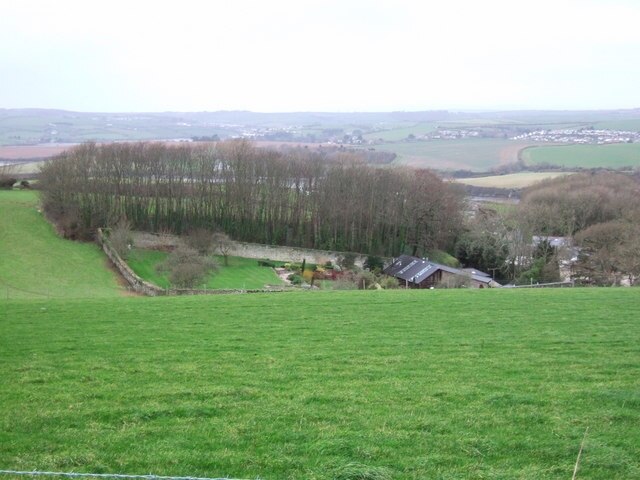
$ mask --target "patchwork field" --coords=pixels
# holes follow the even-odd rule
[[[522,153],[522,157],[527,164],[542,164],[557,165],[569,168],[581,167],[586,168],[606,167],[610,168],[633,167],[640,165],[640,143],[623,143],[619,144],[597,145],[538,146],[525,149]]]
[[[0,390],[0,465],[10,469],[174,475],[276,479],[570,478],[585,431],[588,427],[578,479],[640,478],[640,289],[567,289],[540,290],[321,292],[199,297],[0,301],[0,375],[6,388]]]
[[[73,242],[61,239],[38,210],[37,192],[31,191],[0,191],[0,298],[84,297],[113,297],[122,295],[125,291],[118,283],[116,274],[110,270],[105,256],[96,244]]]

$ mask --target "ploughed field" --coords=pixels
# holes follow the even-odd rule
[[[587,427],[578,479],[640,478],[640,289],[577,289],[553,290],[478,290],[306,292],[191,297],[0,300],[0,468],[8,469],[276,479],[570,478]]]

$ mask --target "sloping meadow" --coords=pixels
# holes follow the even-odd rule
[[[0,406],[0,466],[13,469],[275,479],[571,478],[578,451],[588,428],[577,479],[640,478],[640,322],[640,291],[636,289],[564,289],[542,290],[319,292],[210,297],[0,301]]]

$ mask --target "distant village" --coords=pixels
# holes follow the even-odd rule
[[[510,139],[515,140],[528,140],[538,142],[570,143],[577,144],[597,144],[599,145],[617,143],[631,143],[640,142],[640,132],[630,131],[606,130],[587,129],[583,128],[579,129],[539,130],[515,136]]]

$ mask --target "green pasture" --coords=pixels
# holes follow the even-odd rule
[[[517,162],[520,150],[532,144],[504,139],[482,138],[467,138],[456,140],[441,140],[419,141],[380,144],[375,146],[375,150],[395,152],[398,156],[394,163],[410,165],[416,167],[430,168],[446,170],[456,170],[460,169],[476,171],[485,171],[497,166]]]
[[[434,122],[424,122],[409,126],[402,126],[395,128],[373,132],[363,135],[366,140],[382,140],[386,142],[392,142],[406,140],[411,133],[417,137],[436,130],[438,125]]]
[[[0,300],[0,378],[0,465],[6,469],[273,479],[571,479],[578,451],[588,428],[577,479],[640,479],[640,289],[575,289],[547,290],[476,290],[313,292],[223,296],[48,300]]]
[[[599,122],[594,124],[593,127],[596,129],[604,129],[624,131],[640,131],[640,117],[635,119],[615,120]]]
[[[36,191],[0,190],[0,298],[93,297],[113,297],[121,295],[124,289],[119,286],[116,275],[109,267],[106,257],[96,244],[75,242],[60,238],[38,209],[39,202]]]
[[[283,281],[277,276],[272,268],[259,266],[258,260],[246,258],[229,256],[227,265],[225,265],[223,256],[214,256],[218,265],[218,270],[210,275],[200,287],[208,289],[263,289],[267,285],[284,285]],[[127,262],[138,276],[163,288],[171,287],[167,273],[157,271],[157,266],[165,260],[168,254],[157,250],[134,249]]]
[[[609,168],[632,167],[640,165],[640,143],[621,143],[617,144],[595,145],[538,146],[525,149],[521,154],[527,164],[542,164],[557,165],[569,168],[595,168],[600,167]]]

